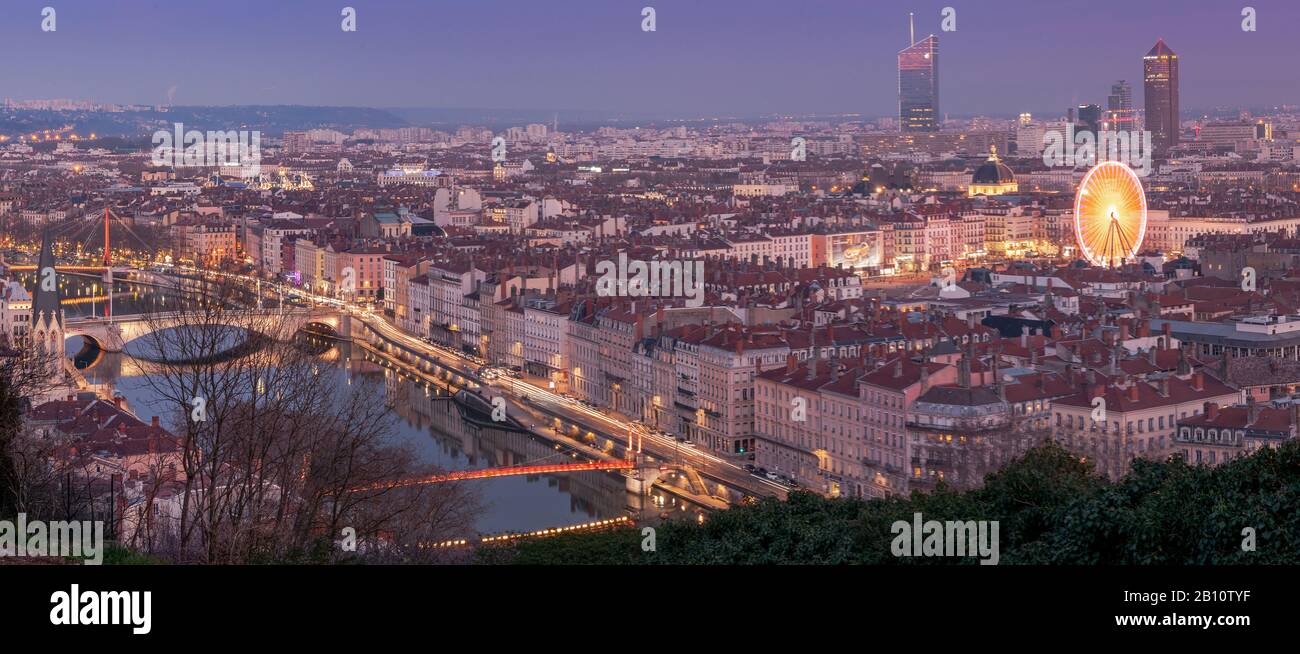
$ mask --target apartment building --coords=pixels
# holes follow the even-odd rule
[[[792,354],[783,367],[758,375],[755,384],[757,406],[755,424],[757,465],[789,477],[807,487],[832,496],[883,497],[909,492],[906,464],[910,459],[906,425],[907,407],[929,386],[952,383],[955,372],[954,366],[896,355],[881,361],[873,353],[861,358],[812,358],[800,364]]]
[[[1157,461],[1187,448],[1176,439],[1179,421],[1200,415],[1207,401],[1223,407],[1233,404],[1239,396],[1239,391],[1199,372],[1191,372],[1184,362],[1179,373],[1141,380],[1134,378],[1113,382],[1095,378],[1085,384],[1085,389],[1053,403],[1053,435],[1063,446],[1095,464],[1097,471],[1113,479],[1123,476],[1131,468],[1131,460],[1139,457]]]
[[[568,392],[569,363],[568,328],[569,314],[573,303],[569,301],[557,302],[554,298],[542,297],[528,297],[523,300],[524,330],[524,366],[529,373],[548,380],[558,392]]]

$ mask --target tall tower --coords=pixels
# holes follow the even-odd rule
[[[1095,104],[1080,104],[1077,108],[1077,123],[1081,129],[1089,131],[1096,135],[1101,125],[1101,110],[1099,106]]]
[[[930,132],[939,130],[940,122],[939,116],[938,47],[937,36],[931,35],[910,45],[898,53],[899,117],[901,130],[905,132]]]
[[[1177,55],[1168,47],[1162,39],[1158,39],[1155,46],[1143,57],[1145,115],[1145,129],[1151,132],[1154,150],[1158,154],[1164,154],[1179,141],[1179,67]]]
[[[56,373],[62,370],[62,363],[65,356],[64,320],[61,304],[61,294],[55,274],[55,260],[52,250],[52,241],[50,233],[47,228],[43,234],[42,246],[37,268],[35,290],[33,294],[31,330],[33,346],[40,352],[52,355],[51,365]]]
[[[1136,129],[1132,100],[1132,90],[1130,84],[1125,80],[1118,80],[1112,86],[1108,97],[1104,128],[1109,131],[1130,131]]]

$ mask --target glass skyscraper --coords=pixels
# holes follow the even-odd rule
[[[1132,100],[1132,90],[1128,82],[1124,80],[1118,80],[1112,86],[1108,97],[1107,106],[1103,128],[1110,131],[1129,131],[1136,129]]]
[[[1156,153],[1164,153],[1179,142],[1179,69],[1177,55],[1160,38],[1143,59],[1144,75],[1145,128],[1152,133],[1153,146]]]
[[[931,35],[898,52],[899,98],[899,117],[901,130],[905,132],[919,132],[938,131],[940,124],[939,110],[938,51],[937,37]]]
[[[1078,123],[1080,128],[1092,132],[1096,136],[1099,130],[1101,121],[1101,110],[1099,106],[1095,104],[1082,104],[1078,106]]]

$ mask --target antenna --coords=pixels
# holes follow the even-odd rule
[[[913,13],[909,12],[909,46],[910,46],[915,44],[914,31],[913,17]]]

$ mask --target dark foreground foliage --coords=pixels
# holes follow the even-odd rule
[[[478,560],[485,563],[568,564],[976,564],[977,558],[893,556],[891,524],[899,520],[910,522],[917,511],[927,520],[998,520],[1001,564],[1111,564],[1300,564],[1300,442],[1292,441],[1275,450],[1267,449],[1213,468],[1189,465],[1178,457],[1165,462],[1135,461],[1131,472],[1115,484],[1097,476],[1075,456],[1053,444],[1040,446],[986,479],[984,487],[963,493],[948,490],[884,500],[828,499],[808,492],[794,492],[786,502],[771,499],[714,513],[703,524],[678,520],[656,528],[654,552],[643,552],[641,530],[632,528],[608,532],[566,535],[479,550]],[[1255,529],[1255,551],[1243,551],[1244,528]]]

